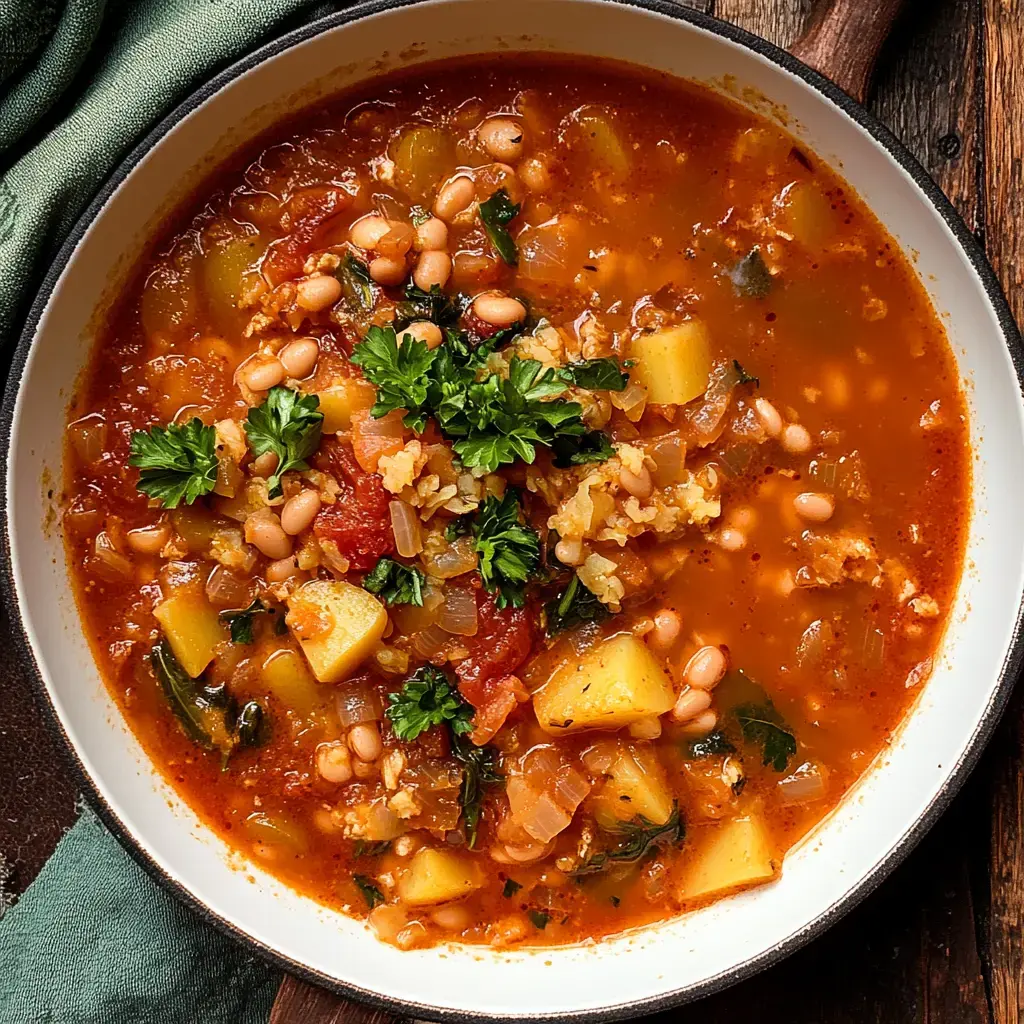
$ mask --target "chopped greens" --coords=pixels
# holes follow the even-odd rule
[[[733,359],[733,368],[738,376],[737,383],[741,385],[743,384],[752,383],[756,386],[760,385],[759,378],[748,373],[738,361]]]
[[[685,750],[692,758],[703,758],[735,752],[735,747],[720,730],[716,730],[701,738],[692,740],[685,744]]]
[[[763,702],[742,704],[735,707],[733,713],[746,741],[760,746],[762,751],[762,764],[780,773],[786,770],[790,758],[797,753],[797,745],[794,735],[770,699],[766,698]]]
[[[288,388],[277,386],[270,390],[266,400],[262,405],[250,409],[244,429],[255,458],[272,451],[279,458],[277,468],[267,481],[270,498],[278,497],[282,495],[281,479],[285,472],[308,469],[306,459],[316,451],[320,442],[323,414],[318,411],[319,399],[315,394],[302,395]]]
[[[471,731],[472,707],[464,702],[443,671],[431,665],[424,665],[405,681],[401,690],[389,695],[389,704],[384,713],[392,723],[395,734],[401,740],[410,742],[431,727],[447,723],[455,736]]]
[[[412,322],[419,320],[428,320],[442,327],[450,327],[457,322],[462,312],[461,304],[445,293],[439,285],[432,285],[429,291],[419,289],[411,279],[404,292],[404,301],[397,306],[394,326],[398,332]]]
[[[249,700],[241,709],[235,722],[235,729],[240,747],[247,748],[253,748],[261,746],[267,740],[269,733],[269,722],[262,704],[255,700]]]
[[[182,503],[191,504],[200,497],[211,492],[216,483],[218,461],[216,454],[216,432],[214,427],[204,425],[198,417],[182,425],[170,424],[166,427],[154,426],[148,431],[133,431],[130,443],[131,451],[128,464],[141,470],[137,489],[160,503],[166,508],[173,509]]]
[[[248,645],[254,643],[253,620],[255,615],[270,612],[257,597],[246,609],[224,611],[220,613],[220,619],[229,625],[231,642],[240,645]]]
[[[372,311],[375,304],[374,285],[367,266],[353,254],[349,252],[336,270],[335,275],[341,284],[345,302],[353,312]]]
[[[427,222],[432,219],[432,214],[422,206],[415,205],[410,208],[410,219],[413,227],[418,228]]]
[[[462,810],[468,849],[475,849],[485,792],[488,787],[505,783],[504,776],[497,770],[498,752],[491,746],[477,746],[453,731],[452,742],[452,754],[463,767],[463,777],[459,797]]]
[[[755,247],[730,270],[728,275],[737,294],[744,297],[761,299],[767,296],[773,287],[773,278],[762,258],[759,247]]]
[[[396,409],[405,409],[404,425],[420,434],[425,429],[427,417],[428,373],[435,359],[437,350],[430,350],[423,341],[406,337],[400,347],[394,327],[383,328],[373,324],[368,330],[363,340],[354,347],[351,361],[362,368],[365,375],[378,389],[376,401],[371,411],[373,416],[379,418]]]
[[[686,831],[685,824],[679,813],[678,806],[674,806],[669,818],[663,825],[657,825],[640,815],[630,821],[619,822],[612,826],[602,826],[603,831],[611,835],[620,837],[619,845],[594,854],[573,872],[576,876],[583,876],[603,871],[615,863],[637,863],[659,846],[681,844],[685,838]]]
[[[551,917],[550,912],[541,910],[531,909],[527,911],[527,915],[533,925],[540,930],[544,930],[549,922]]]
[[[426,581],[425,574],[416,566],[407,566],[388,557],[381,557],[371,572],[363,578],[363,588],[371,593],[379,596],[390,606],[397,604],[410,604],[421,607],[423,603],[423,586]]]
[[[521,884],[511,879],[507,879],[504,884],[502,894],[504,898],[510,898],[523,888]]]
[[[519,258],[517,246],[506,227],[520,212],[520,205],[512,203],[507,190],[503,188],[497,191],[487,200],[479,205],[479,215],[487,235],[497,253],[507,265],[514,267],[518,265]]]
[[[629,381],[629,374],[622,370],[618,361],[611,357],[586,360],[569,364],[562,370],[566,380],[578,387],[590,390],[624,391]]]
[[[375,857],[380,856],[389,851],[391,847],[391,840],[375,842],[360,839],[355,841],[353,845],[353,858],[368,857]]]
[[[369,909],[372,910],[385,902],[385,898],[381,890],[371,879],[364,875],[360,874],[353,874],[353,881],[356,886],[363,897]]]
[[[609,618],[610,612],[584,584],[575,573],[570,582],[560,596],[547,603],[544,607],[545,624],[547,635],[553,637],[565,631],[575,629],[587,623],[597,623]]]
[[[490,494],[477,511],[471,525],[474,547],[479,557],[479,570],[486,590],[497,595],[496,603],[499,608],[523,606],[525,600],[523,588],[538,572],[540,564],[540,539],[536,531],[522,522],[522,511],[514,492],[510,490],[500,499]]]
[[[608,436],[600,431],[594,430],[578,436],[564,436],[555,439],[553,446],[555,467],[566,468],[572,466],[605,461],[615,455],[615,450]]]

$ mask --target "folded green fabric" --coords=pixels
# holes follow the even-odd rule
[[[51,257],[100,185],[135,142],[195,86],[270,37],[339,6],[306,0],[0,0],[0,297],[0,347],[8,355]],[[156,886],[119,846],[90,812],[85,812],[25,895],[0,920],[0,1024],[264,1024],[280,975],[225,938]]]

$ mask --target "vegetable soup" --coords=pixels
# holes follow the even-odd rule
[[[787,850],[830,811],[879,754],[927,681],[960,577],[970,500],[966,410],[948,340],[906,258],[845,183],[780,127],[706,89],[616,63],[511,55],[427,66],[363,85],[283,124],[225,164],[155,241],[110,318],[69,412],[62,523],[82,620],[104,677],[154,763],[225,841],[315,900],[367,920],[378,938],[408,948],[455,940],[498,946],[576,942],[667,917],[778,877]]]

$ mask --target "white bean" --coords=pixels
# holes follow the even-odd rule
[[[793,507],[798,516],[808,521],[815,522],[824,522],[830,519],[834,513],[835,503],[831,495],[822,493],[804,492],[796,496],[793,500]]]
[[[697,690],[711,690],[721,680],[725,673],[727,665],[725,656],[719,647],[709,645],[701,648],[689,659],[683,671],[683,681],[691,688]]]
[[[763,398],[757,398],[754,403],[755,411],[762,426],[769,436],[775,438],[780,435],[783,427],[782,418],[778,411],[772,403]]]
[[[429,349],[434,349],[443,343],[444,336],[439,326],[429,321],[415,321],[399,332],[399,345],[406,336],[410,336],[415,340],[423,341]]]
[[[252,391],[264,391],[274,387],[281,383],[285,376],[285,370],[279,358],[273,357],[265,360],[253,360],[246,364],[240,372],[242,382]]]
[[[448,244],[448,227],[439,217],[432,217],[416,228],[414,246],[419,252],[438,251],[446,251]]]
[[[711,694],[704,690],[694,689],[686,689],[679,696],[670,714],[675,722],[688,722],[709,708],[711,703]]]
[[[487,292],[477,297],[473,304],[474,313],[481,320],[493,326],[500,327],[507,327],[524,320],[526,316],[526,310],[522,303],[515,299],[496,292]]]
[[[318,772],[326,781],[337,784],[348,782],[352,777],[351,757],[346,745],[339,740],[321,744],[316,749],[316,764]]]
[[[264,555],[274,561],[284,559],[291,555],[293,547],[292,539],[284,531],[277,516],[267,508],[249,516],[245,523],[245,538],[248,543],[252,543]]]
[[[387,257],[378,257],[369,264],[369,272],[371,277],[375,282],[384,286],[398,286],[407,278],[407,267],[405,261]]]
[[[458,176],[447,182],[440,190],[435,200],[433,211],[437,217],[445,221],[450,221],[469,206],[475,197],[475,186],[472,180],[465,176]]]
[[[478,138],[487,151],[496,161],[507,162],[518,160],[523,151],[524,128],[514,121],[503,118],[495,118],[488,121],[479,129]]]
[[[680,616],[673,609],[663,608],[654,616],[654,629],[650,632],[648,643],[660,650],[666,650],[674,644],[681,632],[682,624]]]
[[[310,526],[321,509],[321,499],[319,493],[315,490],[306,488],[287,500],[281,509],[280,522],[285,533],[294,536],[299,534]]]
[[[320,353],[318,342],[312,338],[302,338],[291,342],[282,349],[278,357],[285,370],[287,376],[296,379],[303,379],[312,374],[316,366]]]
[[[319,312],[335,304],[340,298],[342,294],[342,286],[336,278],[326,275],[319,275],[299,282],[296,286],[296,305],[311,312]]]
[[[383,748],[377,724],[373,722],[365,722],[354,725],[348,733],[348,743],[351,750],[362,761],[366,763],[372,763],[383,754]]]
[[[808,452],[812,445],[812,439],[806,428],[799,424],[790,423],[783,428],[780,437],[780,441],[784,449],[792,454]]]
[[[386,219],[375,214],[371,214],[362,218],[353,225],[350,232],[350,238],[353,244],[364,250],[373,250],[377,244],[390,230],[390,224]]]
[[[422,290],[428,292],[436,285],[442,288],[447,284],[452,270],[452,261],[450,256],[444,251],[431,250],[421,254],[417,262],[413,275],[414,284]]]

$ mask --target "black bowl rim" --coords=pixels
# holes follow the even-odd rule
[[[823,933],[873,891],[908,854],[943,813],[976,764],[1005,709],[1024,658],[1024,600],[1017,612],[1013,635],[988,706],[969,745],[934,798],[901,839],[868,874],[806,926],[761,953],[693,986],[609,1006],[560,1014],[534,1014],[499,1018],[506,1023],[562,1020],[580,1024],[603,1024],[670,1009],[722,990],[773,965]],[[55,710],[29,642],[17,597],[11,555],[8,478],[5,472],[0,495],[0,563],[0,593],[11,615],[22,664],[88,802],[134,860],[159,884],[227,936],[246,945],[270,963],[306,981],[378,1009],[406,1016],[470,1024],[495,1019],[485,1012],[457,1010],[403,1000],[340,981],[296,961],[257,940],[211,910],[188,889],[161,869],[105,800],[82,763]],[[1021,388],[1024,393],[1024,347],[1005,295],[983,249],[944,194],[905,146],[881,123],[827,78],[775,45],[736,26],[668,0],[601,0],[676,19],[713,33],[754,52],[807,83],[863,129],[907,172],[951,232],[981,280],[1000,327]],[[36,330],[56,283],[93,220],[143,157],[180,121],[225,86],[264,61],[321,33],[363,18],[416,4],[419,0],[365,0],[345,10],[315,20],[268,43],[234,63],[194,91],[147,133],[119,164],[75,224],[48,271],[30,309],[13,356],[0,414],[0,444],[10,465],[13,416],[21,380]]]

